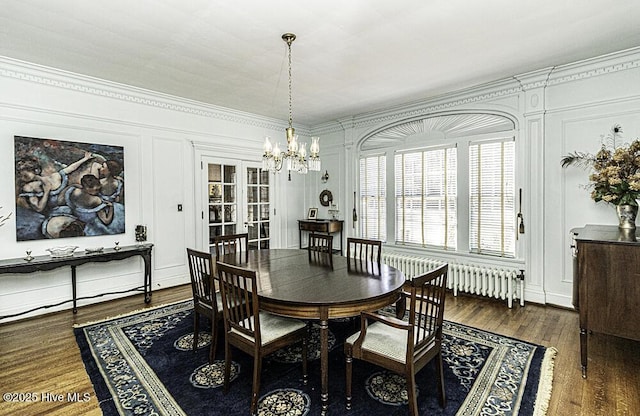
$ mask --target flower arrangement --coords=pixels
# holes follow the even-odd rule
[[[595,155],[583,152],[574,152],[562,158],[562,167],[576,165],[586,168],[592,168],[593,172],[589,177],[591,188],[592,186],[591,197],[595,202],[604,201],[616,205],[627,205],[638,206],[637,200],[640,196],[640,140],[636,139],[629,144],[624,143],[619,146],[616,142],[622,137],[622,127],[616,123],[607,136],[602,136],[603,140],[602,147]]]

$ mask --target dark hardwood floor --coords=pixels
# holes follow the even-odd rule
[[[640,415],[640,343],[599,334],[589,336],[589,366],[587,380],[581,378],[579,354],[578,317],[574,311],[532,304],[508,309],[504,302],[460,295],[456,298],[448,295],[445,318],[479,328],[557,349],[552,395],[547,414],[564,416],[579,415],[597,416],[622,415]],[[192,293],[189,285],[154,292],[151,305],[145,305],[141,295],[80,307],[76,316],[70,310],[19,321],[0,324],[0,391],[4,394],[21,394],[22,401],[15,402],[0,400],[0,415],[101,415],[92,386],[85,371],[72,330],[73,324],[99,320],[136,310],[190,298]],[[89,400],[74,402],[67,401],[67,393],[88,394]],[[30,394],[38,399],[31,402],[25,401]]]

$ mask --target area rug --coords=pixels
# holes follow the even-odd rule
[[[93,384],[104,415],[248,415],[253,363],[250,357],[238,350],[233,351],[232,381],[227,395],[223,391],[224,349],[222,339],[218,346],[216,360],[209,365],[208,354],[211,338],[205,325],[199,337],[197,351],[192,351],[193,333],[192,302],[186,301],[107,320],[78,326],[74,329],[85,367]],[[440,408],[435,380],[435,368],[430,363],[416,375],[420,415],[504,415],[535,416],[544,415],[550,398],[555,350],[447,321],[444,328],[443,353],[446,399],[446,408]],[[330,321],[329,392],[329,415],[373,416],[408,415],[407,397],[404,379],[375,366],[354,359],[353,372],[353,407],[348,412],[345,408],[345,368],[342,341],[355,330],[353,321]],[[321,414],[320,385],[319,329],[312,323],[309,357],[309,383],[303,384],[299,345],[275,352],[263,361],[258,415],[317,415]]]

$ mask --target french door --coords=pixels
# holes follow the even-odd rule
[[[243,233],[249,233],[249,249],[265,249],[270,247],[270,213],[272,197],[272,190],[269,173],[261,170],[261,163],[228,159],[218,159],[202,156],[203,178],[202,183],[206,184],[204,203],[202,214],[204,222],[204,246],[210,251],[215,236]]]

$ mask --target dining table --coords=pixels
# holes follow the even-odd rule
[[[382,263],[362,262],[333,254],[333,267],[326,263],[314,261],[308,254],[307,250],[293,249],[260,249],[243,253],[227,254],[220,257],[218,261],[257,271],[257,292],[262,310],[282,316],[318,321],[320,330],[321,366],[321,396],[322,414],[326,416],[329,402],[328,388],[329,372],[328,364],[329,348],[329,319],[359,316],[362,311],[374,311],[394,303],[398,300],[405,278],[404,274],[399,270]]]

